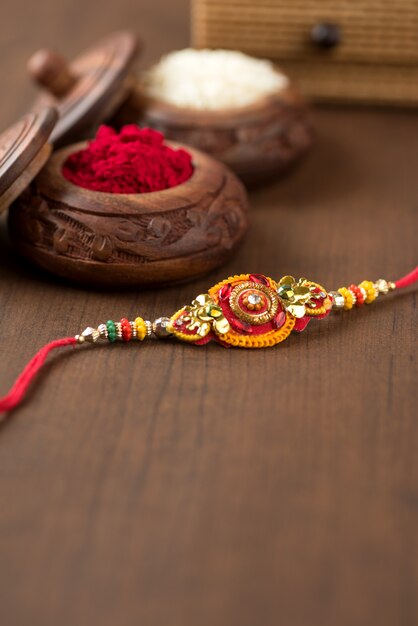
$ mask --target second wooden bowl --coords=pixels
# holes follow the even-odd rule
[[[243,186],[228,168],[201,152],[187,148],[192,153],[194,172],[189,180],[180,185],[163,191],[141,194],[112,194],[87,190],[71,183],[62,176],[62,166],[70,154],[83,148],[87,145],[81,142],[56,152],[33,183],[13,204],[9,213],[9,227],[11,236],[18,249],[26,258],[45,269],[64,278],[90,285],[104,285],[110,287],[162,285],[195,278],[208,272],[223,264],[231,255],[246,233],[248,201]]]
[[[141,125],[148,126],[161,131],[168,139],[192,146],[209,154],[227,165],[249,186],[255,185],[278,178],[303,156],[311,146],[313,138],[313,132],[308,109],[303,100],[292,86],[284,88],[273,95],[260,99],[256,103],[238,108],[217,110],[200,110],[175,106],[146,96],[143,86],[138,83],[116,119],[116,124],[140,120]]]

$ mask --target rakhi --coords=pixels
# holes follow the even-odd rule
[[[285,276],[278,281],[260,274],[244,274],[230,277],[211,287],[207,293],[198,295],[189,306],[184,306],[170,317],[159,317],[154,322],[138,317],[130,322],[126,317],[117,322],[110,320],[95,327],[87,327],[81,334],[51,342],[42,348],[27,365],[7,395],[0,399],[0,412],[10,411],[21,403],[33,379],[39,371],[51,351],[59,347],[104,341],[110,344],[118,342],[142,341],[149,337],[166,338],[171,337],[197,345],[203,345],[215,341],[225,347],[258,348],[272,347],[286,339],[292,331],[302,332],[312,319],[321,320],[328,316],[331,311],[350,310],[373,302],[379,297],[393,290],[404,288],[418,281],[418,265],[412,272],[395,282],[379,279],[375,281],[364,280],[358,285],[353,284],[328,292],[322,285],[303,277],[296,281],[292,276]]]

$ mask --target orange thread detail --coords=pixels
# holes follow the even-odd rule
[[[223,342],[236,347],[253,348],[258,348],[271,347],[281,342],[287,338],[295,325],[296,319],[286,312],[286,322],[280,329],[274,330],[262,335],[241,335],[232,331],[222,335],[217,333],[218,336]]]

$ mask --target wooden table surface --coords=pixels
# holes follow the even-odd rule
[[[410,626],[418,624],[418,445],[416,339],[416,293],[409,291],[372,306],[319,323],[275,349],[254,352],[158,343],[85,349],[53,358],[23,407],[0,424],[0,616],[4,626],[278,626]],[[418,179],[417,174],[418,117],[415,113],[323,108],[315,113],[317,144],[305,162],[284,181],[252,194],[252,228],[244,245],[227,267],[198,282],[155,292],[101,293],[70,286],[33,269],[14,256],[3,219],[0,234],[0,394],[5,392],[28,358],[46,341],[73,333],[96,321],[140,313],[150,317],[171,312],[223,276],[250,271],[278,277],[284,274],[307,275],[331,288],[366,278],[397,278],[417,264]],[[25,76],[25,60],[39,45],[53,46],[70,55],[114,28],[131,26],[146,38],[145,62],[188,42],[188,7],[185,0],[101,3],[96,0],[39,0],[35,3],[16,0],[1,14],[1,128],[28,108],[34,93]]]

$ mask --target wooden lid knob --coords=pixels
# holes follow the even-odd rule
[[[311,31],[311,40],[319,49],[328,50],[337,47],[342,42],[342,35],[340,26],[336,23],[323,22],[319,22],[314,25]]]
[[[77,82],[77,78],[72,72],[67,62],[62,56],[55,52],[47,49],[42,49],[34,53],[28,62],[28,70],[30,75],[35,82],[57,98],[63,97],[70,92]]]

